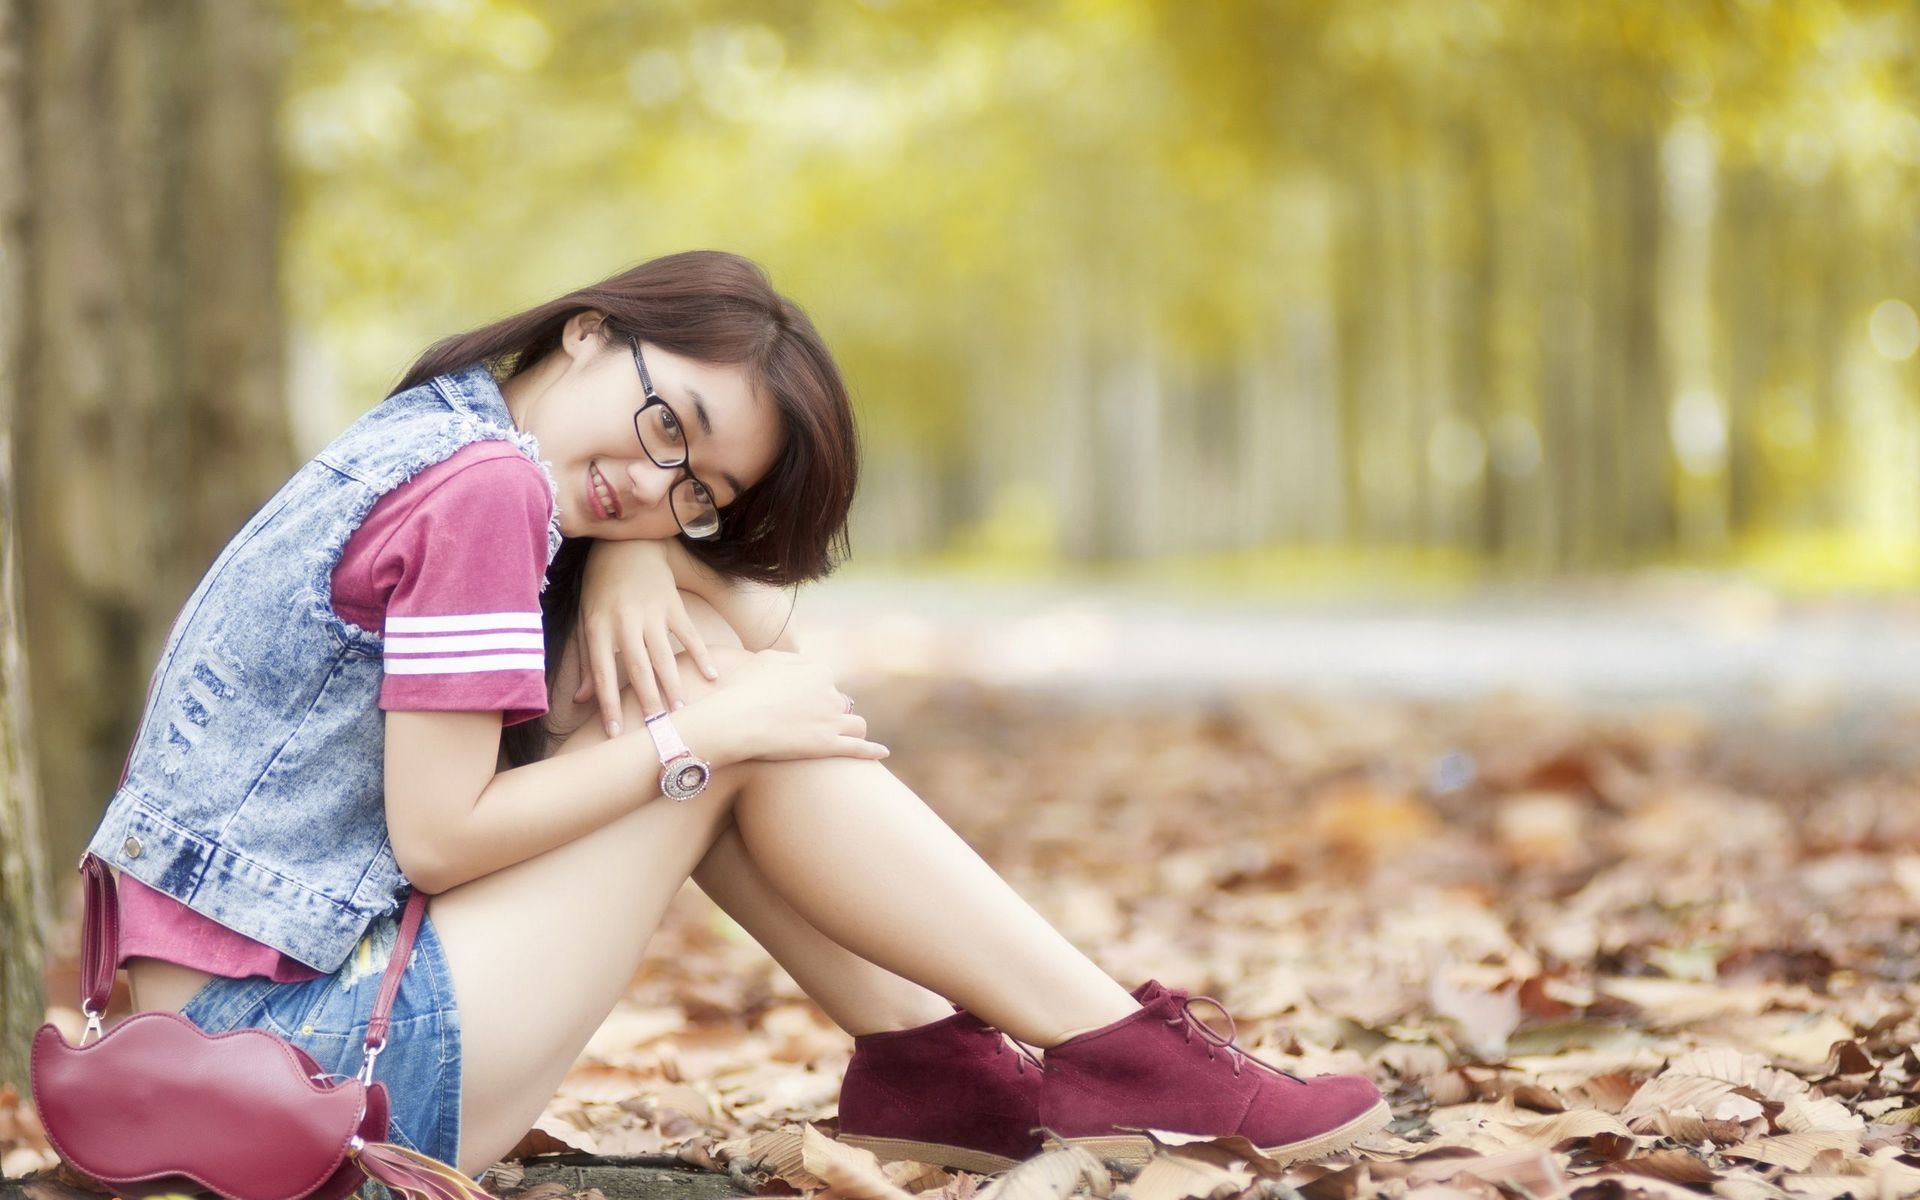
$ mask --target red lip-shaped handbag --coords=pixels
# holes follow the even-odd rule
[[[69,1043],[52,1022],[38,1029],[31,1048],[29,1088],[52,1146],[68,1164],[122,1196],[142,1197],[169,1192],[211,1191],[230,1200],[341,1200],[370,1178],[418,1200],[490,1200],[488,1194],[456,1168],[388,1141],[388,1089],[372,1079],[374,1061],[386,1042],[391,1009],[428,900],[418,889],[410,895],[368,1027],[362,1069],[353,1079],[330,1075],[302,1048],[263,1029],[247,1028],[211,1036],[174,1011],[154,1010],[128,1016],[88,1045],[87,1034],[99,1034],[118,959],[117,888],[107,865],[90,853],[80,861],[85,878],[81,1004],[89,1022],[78,1046]]]

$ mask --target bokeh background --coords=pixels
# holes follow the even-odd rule
[[[1173,557],[1281,574],[1303,547],[1463,576],[1534,575],[1679,562],[1748,568],[1785,587],[1905,587],[1920,563],[1913,202],[1920,159],[1913,6],[1893,3],[1642,2],[1062,3],[414,3],[290,4],[279,125],[287,186],[283,265],[298,443],[309,451],[379,395],[422,345],[654,254],[691,246],[728,246],[757,258],[814,313],[856,384],[872,455],[856,532],[861,560],[947,555],[1035,567]]]
[[[770,0],[285,0],[281,3],[0,0],[0,426],[11,446],[9,699],[12,846],[43,842],[59,889],[111,788],[170,620],[224,541],[295,467],[386,393],[425,346],[658,254],[699,246],[747,253],[814,316],[852,382],[866,452],[847,565],[797,600],[802,642],[842,668],[903,775],[1105,965],[1221,988],[1309,1062],[1372,1067],[1415,1106],[1511,1097],[1520,1076],[1469,1070],[1544,1021],[1614,1021],[1647,1036],[1614,1069],[1683,1045],[1727,1044],[1814,1079],[1827,1044],[1856,1034],[1870,1059],[1913,1041],[1920,840],[1912,818],[1920,689],[1920,8],[1893,0],[1318,0],[781,3]],[[828,1057],[801,996],[691,894],[662,940],[692,956],[644,977],[635,1001],[671,1030],[743,1021],[733,1061]],[[815,1111],[831,1092],[754,1077],[788,1106],[708,1093],[700,1121],[719,1132]],[[1872,1151],[1858,1119],[1920,1112],[1920,1091],[1878,1075],[1838,1148]],[[680,1069],[629,1044],[606,1051],[644,1080]],[[1645,1017],[1677,995],[1713,1029]]]

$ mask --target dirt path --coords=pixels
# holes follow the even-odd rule
[[[803,591],[797,612],[807,648],[828,658],[848,676],[943,674],[1115,702],[1239,688],[1459,700],[1508,690],[1602,708],[1680,701],[1730,715],[1781,710],[1833,714],[1920,705],[1920,605],[1908,600],[1785,601],[1747,585],[1691,581],[1481,593],[1467,598],[1423,601],[1376,595],[1349,601],[1185,600],[1137,588],[991,584],[951,578],[849,576]]]

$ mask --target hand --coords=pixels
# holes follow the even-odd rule
[[[735,758],[781,760],[842,756],[883,760],[890,752],[886,746],[866,739],[866,718],[847,710],[848,696],[837,689],[827,666],[795,652],[768,649],[754,652],[740,665],[731,669],[716,690],[687,708],[690,715],[698,710],[701,720],[725,731]]]
[[[615,663],[616,652],[624,657],[630,681],[647,715],[682,706],[684,698],[670,635],[676,636],[708,679],[718,678],[708,647],[688,617],[675,582],[669,542],[640,539],[613,541],[598,539],[588,550],[575,635],[583,679],[573,698],[578,703],[597,695],[609,737],[620,734],[620,685]]]

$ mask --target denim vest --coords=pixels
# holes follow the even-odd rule
[[[547,555],[549,566],[560,545],[557,490],[532,435],[515,430],[500,390],[486,367],[475,364],[392,395],[358,419],[295,473],[223,548],[178,615],[156,670],[126,769],[87,851],[208,917],[323,972],[338,969],[372,920],[401,906],[408,885],[391,850],[384,810],[384,719],[376,701],[383,679],[383,638],[337,616],[331,605],[331,576],[348,539],[383,493],[480,438],[506,440],[542,469],[554,496]]]

